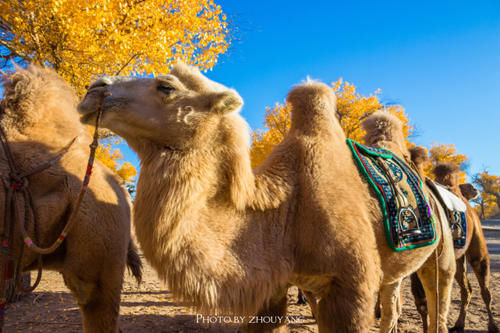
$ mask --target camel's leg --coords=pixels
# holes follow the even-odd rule
[[[307,304],[307,300],[305,295],[302,289],[298,288],[297,303],[295,304],[300,305],[305,305]]]
[[[423,325],[423,333],[427,333],[428,329],[428,319],[429,321],[428,314],[427,303],[425,295],[425,291],[423,286],[417,274],[415,273],[411,275],[411,289],[416,307],[421,317]]]
[[[458,318],[454,326],[450,331],[453,332],[457,332],[461,333],[464,332],[466,314],[470,303],[472,290],[470,283],[467,277],[466,266],[465,256],[460,257],[462,258],[457,259],[457,271],[455,277],[460,287],[461,293],[461,304],[460,313]]]
[[[121,276],[116,276],[114,281],[86,281],[71,272],[63,274],[65,283],[72,292],[77,301],[83,316],[83,326],[86,333],[114,332],[118,332],[118,323],[120,299],[121,285],[122,280]],[[108,282],[116,282],[111,284]]]
[[[303,291],[302,289],[298,288],[298,300],[296,304],[299,305],[303,305],[308,304],[311,310],[312,316],[315,317],[315,313],[317,310],[316,308],[317,300],[313,293],[308,291]]]
[[[318,301],[314,294],[312,292],[304,291],[306,301],[310,307],[311,311],[313,317],[316,318],[317,308],[317,303]]]
[[[262,308],[256,316],[250,316],[250,322],[242,329],[246,333],[267,333],[275,333],[288,332],[288,329],[286,325],[287,297],[287,288],[278,290],[271,299],[268,305]]]
[[[494,320],[491,308],[492,299],[491,292],[489,287],[490,271],[490,267],[489,256],[487,255],[480,258],[475,258],[467,254],[468,259],[475,274],[477,278],[481,291],[481,295],[485,304],[487,308],[488,316],[488,333],[495,333],[500,332]]]
[[[451,297],[452,286],[456,268],[453,252],[442,251],[444,252],[439,258],[439,266],[438,270],[439,274],[438,281],[439,299],[436,299],[436,293],[435,256],[433,253],[430,257],[419,270],[418,274],[424,288],[427,301],[427,305],[429,314],[429,333],[447,332],[447,319]],[[439,302],[439,315],[436,311],[436,302]],[[436,319],[438,319],[438,326],[436,326]]]
[[[356,282],[344,280],[341,285],[332,281],[330,288],[320,296],[320,299],[316,306],[315,315],[320,333],[329,332],[343,332],[347,333],[356,332],[368,332],[373,321],[373,310],[375,302],[376,285],[370,282],[366,283],[360,281]],[[357,281],[360,278],[372,279],[377,280],[372,276],[353,276]]]
[[[394,283],[388,284],[383,284],[380,291],[379,297],[380,299],[381,311],[380,332],[397,332],[397,323],[399,315],[400,309],[400,300],[399,300],[401,281],[403,280],[399,280]]]

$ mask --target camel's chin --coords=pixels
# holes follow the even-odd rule
[[[80,115],[80,121],[85,124],[91,125],[95,125],[97,115],[98,105],[98,100],[94,98],[89,98],[87,95],[78,107],[78,111]],[[101,123],[106,113],[109,113],[109,109],[114,107],[107,101],[105,101],[102,106]]]
[[[83,114],[80,118],[81,123],[89,125],[94,125],[95,123],[97,113],[95,112],[88,112],[90,113]]]
[[[81,112],[81,116],[80,119],[81,123],[94,126],[96,122],[97,115],[97,111],[93,110],[86,113]],[[106,125],[110,122],[106,121],[109,119],[109,113],[113,111],[110,110],[105,108],[103,108],[100,120],[100,127],[106,127]]]
[[[81,119],[83,123],[84,119],[88,119],[94,117],[95,119],[96,110],[97,112],[98,103],[97,99],[93,98],[88,94],[81,102],[78,106],[77,108],[78,112],[81,116]]]

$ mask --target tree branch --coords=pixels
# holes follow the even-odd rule
[[[141,54],[142,53],[137,53],[133,55],[132,55],[128,61],[114,74],[117,75],[118,75],[129,65],[131,61]]]

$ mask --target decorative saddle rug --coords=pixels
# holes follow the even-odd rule
[[[400,251],[432,245],[437,239],[435,222],[426,198],[422,188],[422,181],[416,172],[406,163],[389,150],[369,147],[360,144],[347,138],[347,143],[351,150],[358,166],[372,188],[376,192],[384,220],[386,237],[389,245],[394,251]]]
[[[448,219],[452,233],[455,249],[461,249],[466,245],[467,227],[466,212],[467,206],[460,198],[443,186],[435,182],[428,178],[426,178],[426,182],[438,199],[447,213]]]

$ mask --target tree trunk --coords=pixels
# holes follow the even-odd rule
[[[11,280],[7,281],[5,293],[6,297],[7,303],[14,303],[20,300],[24,295],[24,294],[19,293],[16,289],[15,284],[15,280],[13,279],[9,279]],[[28,289],[30,285],[31,281],[30,274],[29,272],[21,274],[21,278],[20,281],[23,288],[24,289]]]

